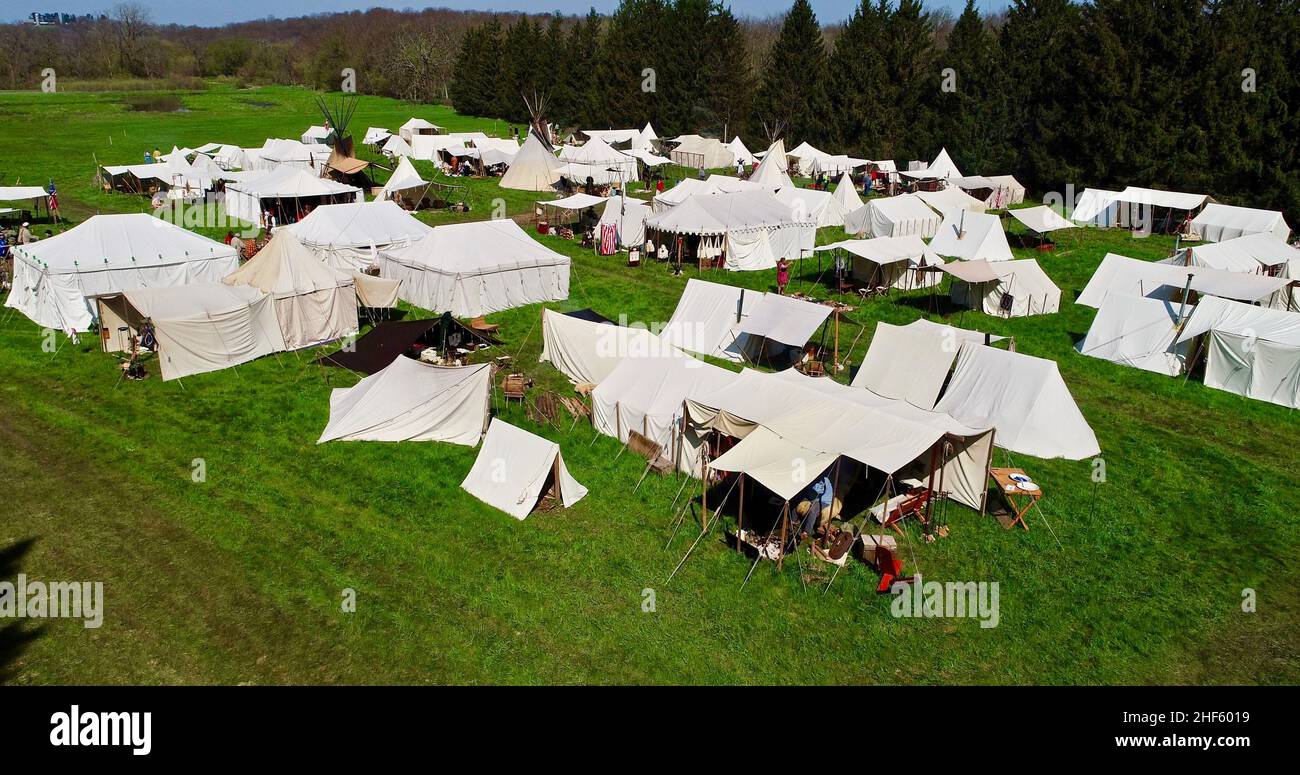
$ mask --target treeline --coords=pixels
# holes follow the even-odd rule
[[[608,20],[592,14],[578,23],[489,20],[464,35],[449,90],[454,107],[467,113],[527,120],[525,98],[546,97],[548,119],[567,127],[638,127],[650,119],[662,133],[740,134],[755,151],[779,134],[791,145],[805,140],[825,150],[878,159],[929,159],[944,145],[967,174],[1013,173],[1037,192],[1064,191],[1064,187],[1148,185],[1210,193],[1230,202],[1283,209],[1300,221],[1300,0],[1012,0],[1007,14],[988,20],[969,2],[953,25],[917,0],[863,0],[846,24],[824,30],[806,0],[795,0],[774,39],[755,65],[751,40],[728,8],[710,0],[624,0]]]

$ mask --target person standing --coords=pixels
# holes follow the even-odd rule
[[[789,262],[783,257],[777,262],[777,276],[778,294],[783,295],[789,282]]]
[[[29,228],[29,222],[22,222],[18,235],[18,245],[25,245],[33,242],[33,238]]]

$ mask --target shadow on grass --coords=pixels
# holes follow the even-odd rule
[[[31,643],[44,634],[45,626],[28,627],[26,622],[20,619],[0,627],[0,684],[11,682],[13,675],[12,666],[25,651]],[[20,571],[22,560],[30,551],[36,542],[36,538],[28,538],[16,542],[0,551],[0,579],[10,579],[16,577]],[[8,594],[7,590],[0,594]]]

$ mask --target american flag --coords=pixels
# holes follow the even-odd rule
[[[59,208],[57,193],[54,182],[51,178],[49,186],[48,203],[48,207],[51,212],[57,212]]]
[[[613,255],[617,250],[617,226],[614,224],[601,224],[601,255]]]

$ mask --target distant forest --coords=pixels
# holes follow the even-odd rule
[[[746,19],[713,0],[624,0],[612,15],[552,16],[430,10],[412,12],[378,10],[236,24],[216,29],[154,25],[139,6],[120,4],[105,19],[55,27],[0,26],[0,87],[36,88],[42,67],[55,67],[62,79],[186,79],[224,77],[251,85],[274,83],[337,90],[343,67],[356,70],[358,91],[422,102],[448,102],[463,113],[527,120],[526,98],[544,100],[548,119],[567,127],[622,128],[653,122],[660,134],[740,135],[755,151],[776,135],[834,152],[876,159],[929,159],[944,145],[967,174],[1015,174],[1035,192],[1075,187],[1142,185],[1209,193],[1231,203],[1284,209],[1294,222],[1300,212],[1300,0],[1012,0],[1007,12],[984,18],[970,2],[959,16],[925,7],[920,0],[863,0],[846,24],[822,25],[806,0],[795,0],[785,16],[767,20]]]

